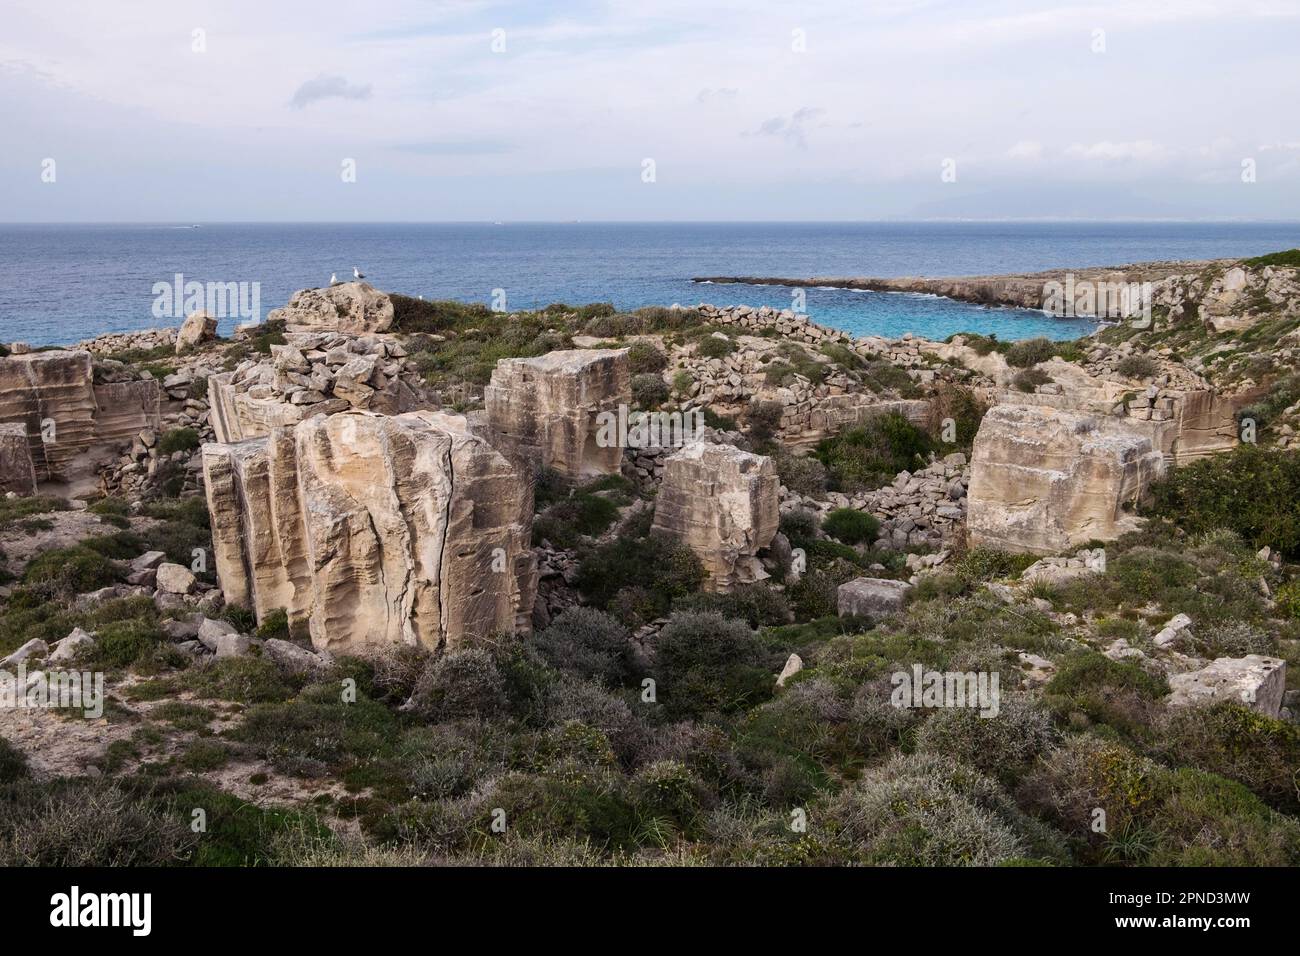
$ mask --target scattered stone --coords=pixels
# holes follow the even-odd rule
[[[902,609],[907,594],[912,586],[906,582],[888,579],[860,577],[839,586],[837,593],[837,606],[839,616],[881,617],[896,613]]]
[[[799,655],[792,653],[788,658],[776,681],[777,687],[784,687],[787,680],[792,677],[803,669],[803,662]]]
[[[193,592],[197,584],[197,580],[194,574],[188,569],[178,564],[164,562],[157,565],[156,576],[156,586],[159,591],[175,595],[187,595]]]
[[[73,630],[68,636],[55,643],[53,653],[48,657],[48,662],[59,662],[72,660],[83,650],[94,647],[95,643],[94,637],[79,627]]]
[[[24,643],[12,653],[0,661],[0,668],[8,668],[16,665],[31,658],[45,658],[49,653],[49,646],[43,639],[34,638]]]
[[[1286,665],[1283,659],[1251,654],[1241,658],[1219,658],[1200,670],[1171,676],[1168,681],[1172,692],[1166,702],[1171,706],[1198,705],[1224,700],[1238,701],[1267,716],[1279,717],[1286,681]]]

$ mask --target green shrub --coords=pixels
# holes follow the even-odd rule
[[[447,651],[430,666],[417,684],[412,699],[412,705],[417,712],[435,721],[452,720],[473,717],[490,717],[504,711],[506,704],[505,683],[491,655],[481,648]]]
[[[54,867],[113,867],[174,865],[185,860],[199,840],[177,813],[167,811],[171,808],[137,797],[115,783],[98,780],[84,782],[71,780],[42,784],[24,781],[0,790],[0,865]]]
[[[533,646],[552,667],[617,686],[627,681],[634,673],[634,656],[632,643],[625,627],[608,614],[591,608],[573,607],[566,610],[533,637]]]
[[[130,619],[106,624],[98,629],[92,660],[96,668],[126,668],[143,662],[151,656],[155,648],[166,640],[155,621],[146,619]]]
[[[1123,377],[1142,380],[1153,378],[1159,372],[1159,365],[1147,355],[1134,354],[1127,356],[1120,360],[1116,367],[1116,373]]]
[[[669,387],[663,380],[659,373],[644,373],[633,376],[631,382],[631,392],[633,404],[638,410],[656,410],[669,398]]]
[[[703,566],[690,548],[664,535],[652,534],[645,537],[621,536],[596,548],[581,560],[573,583],[595,607],[610,609],[621,592],[635,592],[628,596],[636,617],[655,617],[667,612],[673,600],[698,590],[705,577]]]
[[[628,357],[629,371],[634,375],[662,372],[668,366],[668,358],[666,354],[651,342],[642,340],[632,343],[628,349]]]
[[[1270,810],[1241,785],[1194,769],[1170,770],[1111,741],[1080,734],[1043,760],[1018,789],[1022,804],[1069,834],[1081,863],[1213,866],[1294,866],[1300,859],[1300,823]],[[1105,812],[1104,827],[1097,827],[1099,809]]]
[[[825,466],[814,457],[793,454],[779,447],[774,450],[772,457],[782,484],[791,490],[803,496],[816,498],[822,496],[827,487],[827,472]]]
[[[203,665],[186,669],[181,684],[201,698],[226,700],[246,704],[253,704],[283,701],[290,697],[295,689],[294,685],[270,660],[259,657],[229,657],[211,660]]]
[[[716,612],[729,619],[746,621],[752,628],[783,625],[789,622],[791,613],[789,604],[784,594],[767,584],[761,582],[734,586],[729,592],[712,592],[690,595],[674,604],[674,610],[702,612]]]
[[[837,508],[829,512],[822,523],[822,530],[830,536],[848,545],[854,545],[874,541],[879,531],[879,521],[870,513],[851,508]]]
[[[779,531],[786,536],[792,546],[807,549],[812,542],[817,538],[821,523],[820,517],[816,512],[803,508],[796,508],[781,514],[779,520]]]
[[[1238,781],[1275,809],[1294,814],[1300,810],[1300,791],[1297,787],[1297,770],[1300,766],[1300,729],[1294,724],[1266,716],[1236,702],[1224,701],[1208,707],[1182,708],[1169,712],[1160,723],[1152,745],[1152,755],[1173,766],[1190,766]]]
[[[1018,372],[1013,380],[1014,387],[1019,391],[1026,393],[1033,393],[1038,387],[1052,382],[1051,377],[1041,369],[1034,367]]]
[[[775,676],[767,667],[768,654],[755,632],[744,622],[727,619],[716,613],[677,612],[660,632],[655,645],[655,669],[658,677],[657,692],[659,702],[670,716],[677,718],[714,713],[726,713],[752,706],[771,696]]]
[[[829,800],[818,816],[836,844],[841,845],[854,861],[874,865],[919,866],[985,866],[1007,864],[1028,857],[1064,862],[1067,858],[1062,840],[1023,814],[992,780],[944,756],[899,754],[886,765],[869,771],[855,784]]]
[[[1150,674],[1134,663],[1112,660],[1095,651],[1086,650],[1074,653],[1059,662],[1057,671],[1044,689],[1044,703],[1064,718],[1076,723],[1103,723],[1132,738],[1145,737],[1159,710],[1158,700],[1169,692],[1165,677]]]
[[[178,451],[187,452],[197,449],[201,442],[199,434],[195,429],[188,427],[181,427],[165,431],[158,439],[157,450],[160,455],[170,455]]]
[[[547,508],[534,523],[533,540],[538,543],[547,540],[556,548],[566,549],[576,547],[583,536],[595,536],[604,532],[617,519],[618,507],[616,501],[607,496],[581,491]]]
[[[899,472],[924,465],[926,456],[933,448],[932,439],[900,413],[892,412],[877,416],[860,426],[824,440],[816,447],[815,456],[826,466],[830,489],[851,493],[862,490],[869,490],[891,482]]]
[[[1234,530],[1255,549],[1268,545],[1292,560],[1300,556],[1300,510],[1293,505],[1300,497],[1300,454],[1242,444],[1229,453],[1207,457],[1171,470],[1165,479],[1152,485],[1153,502],[1149,513],[1169,519],[1190,533],[1204,533],[1223,528]]]
[[[262,622],[255,631],[255,636],[260,640],[276,639],[287,640],[290,636],[290,630],[287,612],[283,609],[276,609],[266,614]]]
[[[1049,339],[1039,337],[1019,341],[1014,343],[1006,350],[1005,357],[1008,365],[1017,368],[1026,369],[1052,358],[1056,352],[1056,345]]]
[[[4,738],[0,736],[0,787],[28,776],[28,767],[25,755],[11,744]]]
[[[760,445],[767,445],[778,434],[785,409],[781,403],[773,401],[759,401],[755,400],[747,407],[745,416],[750,438]]]
[[[119,572],[104,555],[83,544],[47,551],[37,556],[28,564],[23,576],[23,582],[30,586],[37,586],[64,595],[72,595],[87,592],[114,584],[120,579]]]
[[[702,358],[721,359],[734,352],[737,346],[733,340],[721,335],[710,335],[701,339],[696,346],[696,354]]]
[[[1026,698],[1002,696],[998,713],[987,717],[974,707],[950,707],[937,710],[923,722],[916,737],[917,751],[965,763],[982,771],[1006,779],[1012,779],[1038,757],[1052,747],[1057,737],[1049,712]]]

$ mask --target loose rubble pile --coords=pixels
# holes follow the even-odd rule
[[[781,512],[800,510],[824,513],[837,508],[850,508],[871,513],[881,521],[879,538],[874,546],[883,550],[923,547],[940,548],[950,546],[964,536],[970,473],[964,454],[954,453],[914,472],[901,471],[888,486],[852,496],[830,491],[821,500],[803,496],[781,486]]]
[[[418,375],[408,367],[406,350],[396,341],[373,335],[354,336],[333,332],[287,334],[285,345],[271,345],[271,361],[244,360],[232,371],[210,376],[208,390],[216,439],[227,442],[266,435],[273,427],[293,424],[315,414],[331,414],[352,409],[372,410],[383,414],[398,414],[430,406]]]

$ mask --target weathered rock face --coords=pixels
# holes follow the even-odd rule
[[[755,555],[771,543],[779,524],[779,478],[770,458],[745,452],[733,446],[695,442],[668,458],[655,509],[654,529],[669,534],[689,546],[701,560],[708,575],[707,587],[724,592],[736,584],[752,582],[767,577]]]
[[[132,441],[141,430],[160,426],[160,396],[155,380],[124,381],[95,385],[89,351],[53,350],[0,358],[0,423],[24,425],[36,481],[76,482],[89,479],[96,467]]]
[[[25,425],[21,423],[0,423],[0,494],[15,493],[21,495],[33,495],[36,489],[35,473]]]
[[[906,596],[911,587],[908,582],[890,579],[862,577],[845,583],[837,588],[837,611],[840,616],[854,616],[881,617],[901,611]]]
[[[577,349],[552,352],[537,358],[500,359],[484,392],[488,433],[493,445],[513,458],[575,478],[619,473],[623,450],[619,444],[599,441],[600,412],[618,413],[619,405],[629,405],[631,397],[627,349]]]
[[[473,638],[528,630],[537,580],[531,548],[532,487],[501,454],[468,432],[463,417],[428,411],[389,416],[353,411],[273,429],[269,436],[234,444],[206,445],[203,454],[217,569],[227,601],[254,608],[260,620],[273,609],[285,608],[293,626],[305,626],[317,648],[335,653],[366,653],[393,644],[416,644],[432,649]]]
[[[267,435],[275,427],[287,426],[317,414],[329,414],[359,408],[393,415],[429,407],[430,403],[414,373],[408,371],[405,349],[397,342],[381,336],[357,336],[334,333],[290,333],[285,344],[271,346],[271,362],[242,362],[235,370],[210,376],[208,390],[212,425],[218,441],[231,442]]]
[[[1279,716],[1286,685],[1286,665],[1282,659],[1257,655],[1248,655],[1242,658],[1219,658],[1200,670],[1174,675],[1169,678],[1171,693],[1167,701],[1170,706],[1208,704],[1223,700],[1230,700],[1242,703],[1254,710],[1274,718]]]
[[[218,320],[205,312],[201,311],[193,313],[186,318],[177,334],[175,350],[178,355],[216,338],[218,326]]]
[[[384,332],[392,328],[394,317],[393,303],[388,295],[375,289],[366,282],[354,281],[317,289],[302,290],[295,293],[286,307],[270,311],[267,317],[268,321],[284,320],[288,331],[332,331],[358,334]]]
[[[1133,433],[1124,420],[1073,413],[1045,406],[998,405],[986,413],[974,443],[968,507],[968,532],[971,545],[1044,554],[1060,552],[1091,540],[1112,540],[1137,527],[1137,519],[1124,509],[1143,498],[1153,480],[1164,473],[1165,458],[1148,437]]]

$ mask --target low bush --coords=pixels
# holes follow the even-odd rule
[[[504,711],[506,704],[506,685],[491,654],[480,648],[447,651],[428,667],[416,686],[410,702],[414,710],[429,719],[436,721],[491,717]]]
[[[198,448],[201,443],[201,439],[197,430],[189,427],[181,427],[168,430],[159,436],[157,444],[157,450],[160,455],[170,455],[176,452],[189,452]]]
[[[1300,556],[1300,511],[1293,506],[1300,497],[1300,456],[1296,452],[1268,449],[1247,442],[1228,453],[1206,457],[1171,470],[1165,479],[1152,485],[1153,502],[1148,513],[1166,518],[1194,535],[1224,528],[1236,531],[1255,549],[1268,545],[1292,560]],[[1242,501],[1250,501],[1250,507],[1241,507]]]
[[[729,592],[710,592],[691,595],[674,603],[674,610],[702,612],[716,612],[729,619],[745,621],[752,628],[783,625],[789,623],[791,616],[790,606],[784,594],[767,584],[761,582],[734,586]]]
[[[815,455],[827,469],[829,487],[833,490],[848,492],[873,489],[891,482],[898,472],[922,466],[933,445],[931,438],[900,413],[892,412],[871,419],[863,425],[822,441],[816,448]]]
[[[658,634],[655,656],[658,701],[670,717],[679,718],[715,713],[730,713],[756,704],[770,696],[775,681],[767,663],[769,655],[755,632],[744,621],[730,620],[717,613],[677,612]]]
[[[696,354],[703,358],[721,359],[734,352],[737,346],[733,340],[722,335],[709,335],[699,340],[696,346]]]
[[[1050,712],[1024,697],[1002,695],[997,713],[986,717],[975,706],[940,708],[923,722],[916,736],[916,751],[965,763],[986,773],[1008,780],[1013,779],[1037,758],[1053,746],[1057,738]]]
[[[651,411],[656,410],[669,398],[670,388],[659,373],[644,373],[633,376],[631,382],[631,392],[633,404],[639,410]]]
[[[615,686],[625,683],[633,676],[635,663],[632,643],[625,627],[609,614],[590,608],[574,607],[566,610],[533,637],[533,645],[541,656],[553,667]]]
[[[1018,341],[1012,344],[1005,352],[1005,358],[1008,365],[1016,368],[1027,369],[1052,358],[1056,352],[1056,345],[1051,340],[1040,337]]]
[[[868,512],[850,508],[837,508],[829,512],[823,520],[822,529],[824,533],[848,545],[855,545],[874,541],[879,531],[880,524],[878,519]]]
[[[662,372],[668,366],[668,358],[666,354],[651,342],[642,340],[634,342],[628,347],[628,357],[629,371],[634,375]]]
[[[1134,354],[1123,357],[1116,366],[1116,373],[1123,377],[1141,380],[1152,379],[1159,371],[1159,365],[1152,359],[1146,355]]]

